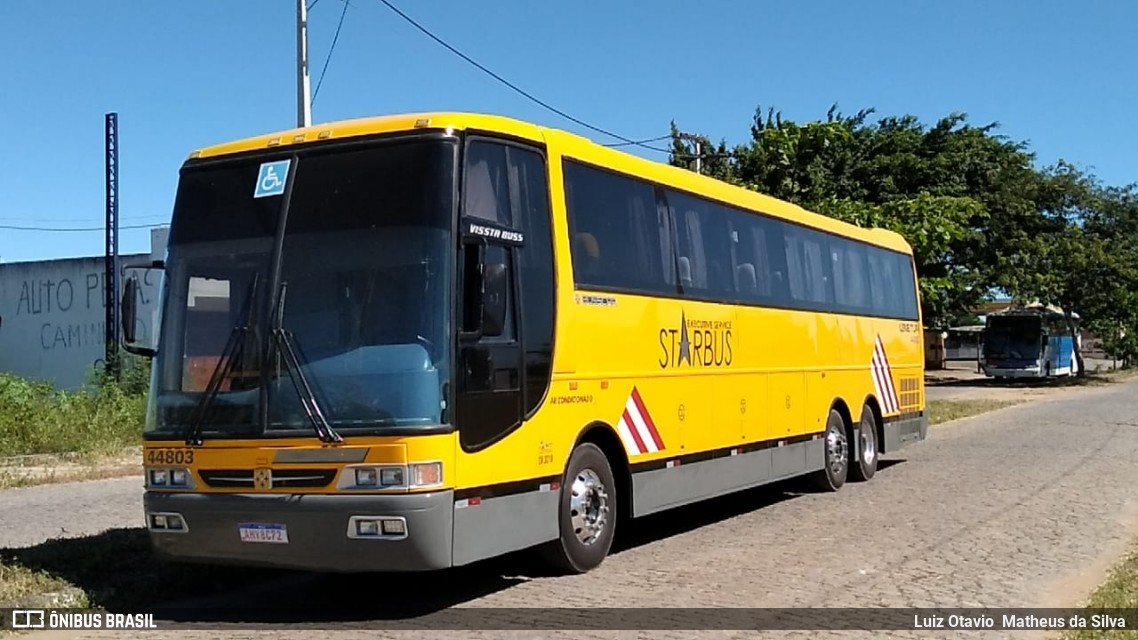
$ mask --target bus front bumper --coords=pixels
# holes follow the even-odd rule
[[[427,493],[392,495],[230,494],[145,492],[144,501],[151,541],[160,555],[174,561],[270,567],[336,572],[415,571],[451,567],[454,499],[452,490]],[[353,517],[402,519],[405,524],[404,536],[360,537]],[[151,514],[178,514],[184,522],[183,530],[160,530],[152,527]],[[260,537],[275,538],[277,542],[255,542],[242,540],[241,529],[280,532]]]
[[[985,367],[985,374],[989,377],[1014,378],[1036,378],[1041,377],[1040,366],[1032,366],[1034,367],[1014,368],[1009,368]]]

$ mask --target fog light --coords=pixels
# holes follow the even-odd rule
[[[149,471],[150,483],[155,486],[166,486],[168,477],[167,470],[165,469],[153,469]]]
[[[356,531],[357,535],[370,537],[379,535],[379,523],[375,520],[365,520],[361,519],[356,521]]]
[[[151,517],[151,522],[152,528],[159,529],[167,529],[167,516],[163,514],[153,514]]]
[[[382,527],[384,535],[403,535],[406,533],[406,529],[404,521],[400,519],[384,519],[382,522]]]
[[[186,486],[188,478],[187,470],[182,469],[175,469],[170,471],[169,480],[170,485],[175,486]]]
[[[400,467],[386,467],[380,469],[380,481],[382,486],[402,486],[404,483],[404,470]]]
[[[357,468],[355,471],[355,484],[358,486],[372,486],[376,485],[376,470],[373,468]]]
[[[166,518],[166,528],[173,530],[181,530],[185,527],[181,516],[177,515],[167,515]]]

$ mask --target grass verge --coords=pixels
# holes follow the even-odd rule
[[[1111,571],[1106,580],[1091,596],[1085,607],[1088,611],[1096,609],[1128,609],[1132,612],[1138,608],[1138,546],[1135,546],[1125,559]],[[1082,629],[1078,630],[1067,630],[1062,635],[1063,640],[1097,640],[1122,637],[1119,630],[1101,629]],[[1134,623],[1133,617],[1127,622]]]
[[[281,577],[290,572],[192,565],[174,565],[163,562],[153,551],[145,529],[112,529],[93,536],[53,539],[32,547],[0,549],[0,608],[32,606],[86,606],[116,610],[144,609],[177,599],[202,597]],[[62,597],[67,604],[54,604]]]
[[[9,374],[0,374],[0,458],[33,454],[77,454],[93,456],[116,455],[125,448],[139,444],[146,407],[145,383],[140,372],[123,381],[95,380],[85,388],[78,391],[55,390],[50,383],[29,380]]]
[[[1138,375],[1138,368],[1130,368],[1128,369],[1117,369],[1101,371],[1089,371],[1083,376],[1074,376],[1062,379],[1064,383],[1076,386],[1097,386],[1127,381]]]
[[[943,423],[1000,409],[1018,404],[1022,401],[1014,400],[982,399],[941,399],[928,401],[927,406],[931,425]]]

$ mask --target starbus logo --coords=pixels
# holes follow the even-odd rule
[[[679,328],[661,328],[659,332],[659,343],[662,352],[657,364],[663,369],[680,367],[684,365],[705,367],[730,366],[732,362],[732,329],[730,321],[696,320],[687,320],[685,314],[682,310]]]

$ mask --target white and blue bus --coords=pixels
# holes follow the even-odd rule
[[[983,361],[985,374],[996,379],[1013,378],[1046,378],[1071,375],[1077,371],[1076,345],[1062,313],[1043,307],[1014,308],[988,315],[983,336]]]

